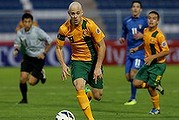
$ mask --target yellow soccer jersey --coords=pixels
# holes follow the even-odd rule
[[[144,45],[145,43],[144,47],[146,56],[157,54],[161,52],[162,51],[169,51],[169,48],[166,40],[164,35],[160,30],[158,27],[156,30],[155,30],[151,32],[147,27],[144,31],[144,35],[143,40],[144,38]],[[156,61],[157,63],[161,63],[165,62],[166,58],[164,57],[160,57],[162,58],[157,58]]]
[[[96,24],[90,19],[86,18],[82,18],[82,20],[80,24],[78,26],[74,27],[71,25],[70,20],[67,20],[59,29],[57,37],[56,44],[58,46],[64,46],[64,43],[67,38],[70,42],[72,49],[72,54],[71,58],[72,60],[87,61],[91,61],[97,57],[97,51],[96,53],[97,48],[96,43],[101,41],[105,36],[104,34]]]

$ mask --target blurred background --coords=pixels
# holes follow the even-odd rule
[[[21,17],[25,10],[30,10],[33,15],[39,26],[43,29],[55,40],[58,29],[61,24],[66,21],[69,17],[67,13],[68,6],[73,0],[0,0],[0,66],[19,66],[20,57],[16,59],[12,57],[13,46],[13,42],[16,37],[16,27],[21,19]],[[80,2],[83,7],[85,16],[90,18],[94,20],[106,34],[106,38],[105,39],[107,46],[106,58],[105,59],[104,64],[111,65],[123,65],[125,62],[125,45],[119,45],[117,40],[121,35],[122,20],[127,16],[131,15],[130,7],[132,0],[124,0],[126,1],[118,0],[75,0]],[[160,14],[161,17],[159,26],[165,34],[167,39],[170,46],[170,50],[171,54],[167,58],[167,62],[170,64],[179,64],[179,12],[179,0],[141,0],[143,7],[142,16],[146,16],[150,10],[157,10]],[[58,63],[55,56],[55,47],[52,47],[47,57],[47,65],[58,66]],[[69,62],[71,50],[69,46],[64,48],[66,62]]]

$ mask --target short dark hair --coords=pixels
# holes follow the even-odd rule
[[[22,17],[22,21],[26,18],[30,18],[33,22],[33,16],[29,13],[24,13]]]
[[[141,9],[143,7],[141,2],[137,0],[135,2],[134,0],[131,4],[131,9],[134,3],[136,3],[140,4]]]
[[[148,15],[153,13],[153,14],[157,15],[159,21],[160,17],[160,16],[158,12],[153,10],[149,12]]]

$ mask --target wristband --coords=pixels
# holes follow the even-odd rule
[[[46,53],[44,51],[43,55],[46,56]]]
[[[14,50],[19,52],[19,49],[18,48],[14,48],[16,49]]]

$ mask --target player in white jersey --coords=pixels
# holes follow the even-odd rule
[[[16,39],[14,43],[14,56],[16,57],[19,52],[22,52],[23,54],[23,58],[21,63],[20,82],[20,89],[22,96],[22,100],[18,103],[28,103],[27,98],[27,81],[30,85],[34,86],[35,85],[41,80],[42,83],[45,83],[46,79],[43,69],[43,67],[45,63],[45,59],[46,55],[50,48],[53,40],[51,38],[48,34],[38,27],[32,26],[33,22],[33,17],[31,14],[27,13],[26,13],[22,15],[22,20],[24,27],[17,32],[17,36]]]

